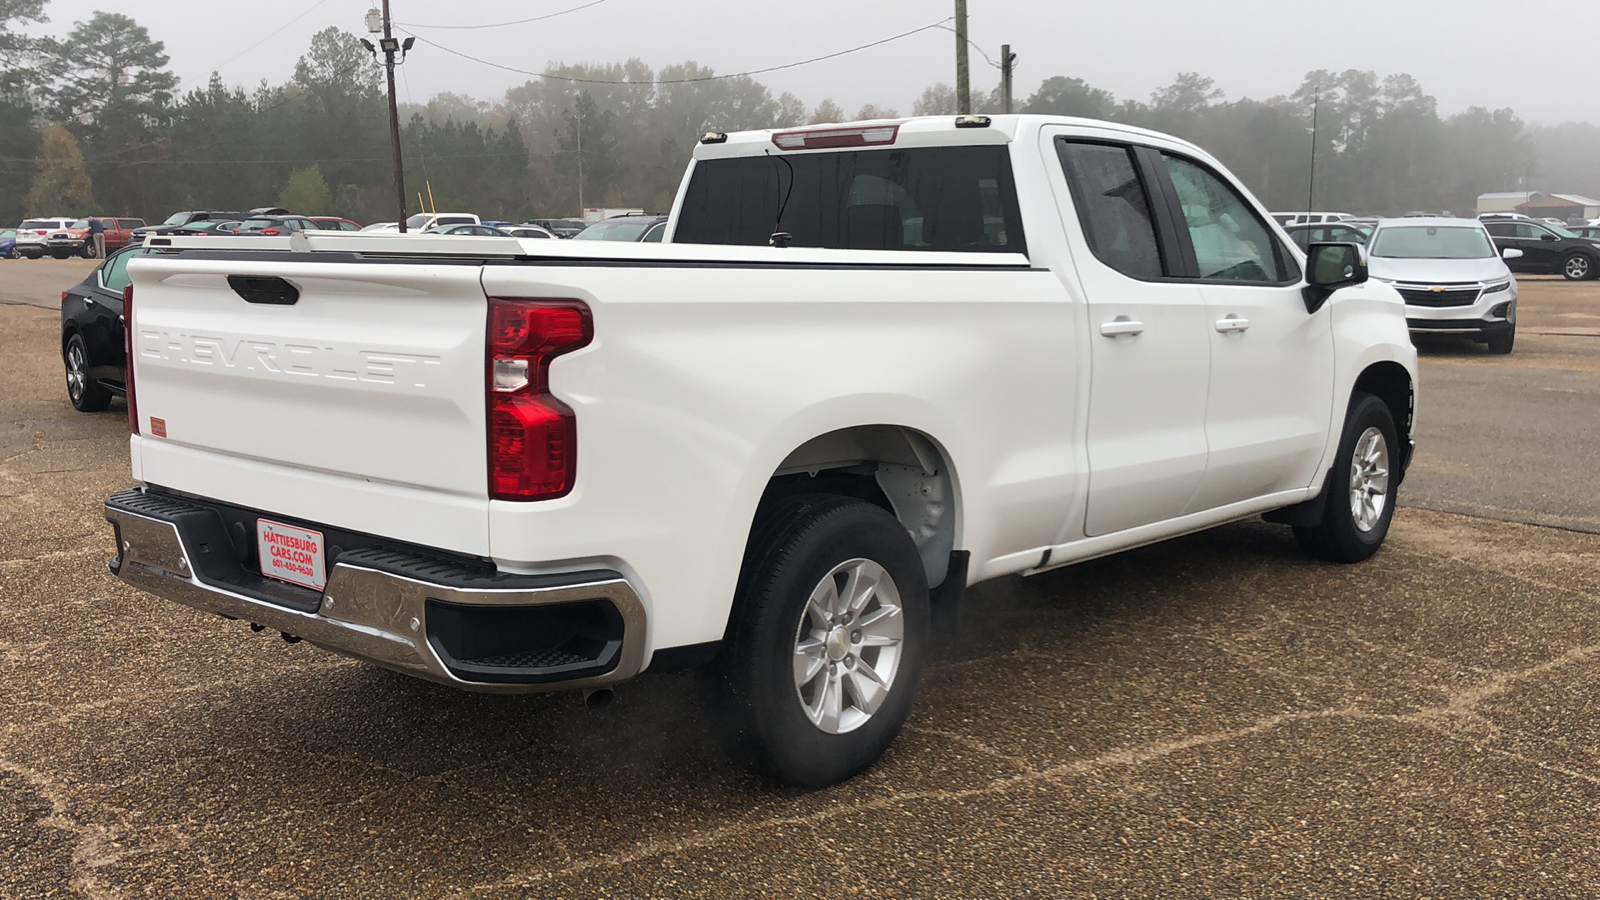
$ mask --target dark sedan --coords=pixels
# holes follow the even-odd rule
[[[238,220],[217,220],[215,221],[200,221],[180,226],[163,226],[147,231],[144,236],[147,241],[151,238],[167,237],[214,236],[232,236],[243,223]]]
[[[112,254],[80,283],[61,293],[62,325],[61,345],[69,399],[79,412],[94,412],[106,409],[114,397],[125,395],[125,356],[122,318],[124,290],[130,282],[126,266],[131,258],[157,251],[143,246],[132,246]]]
[[[460,236],[492,236],[507,237],[511,236],[508,232],[492,226],[480,224],[457,224],[453,225],[444,225],[429,229],[425,233],[430,234]]]
[[[1371,231],[1341,223],[1330,223],[1326,224],[1311,224],[1286,226],[1285,230],[1290,237],[1303,251],[1308,250],[1310,244],[1324,242],[1366,244]]]
[[[1562,274],[1567,280],[1579,281],[1600,277],[1600,240],[1582,237],[1561,226],[1525,219],[1486,219],[1483,223],[1500,252],[1513,248],[1522,251],[1521,258],[1507,260],[1507,265],[1514,273],[1545,274]]]
[[[284,215],[254,215],[242,222],[235,233],[239,235],[262,235],[269,236],[286,235],[301,231],[321,231],[319,227],[308,218],[302,216]]]
[[[591,240],[637,242],[661,242],[669,216],[653,214],[614,216],[593,224],[576,236],[574,240]]]

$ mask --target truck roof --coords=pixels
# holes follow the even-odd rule
[[[1110,121],[1076,117],[1014,114],[1010,115],[948,116],[928,116],[870,120],[721,133],[711,140],[704,138],[695,147],[693,156],[695,160],[774,154],[780,151],[791,153],[836,149],[865,149],[895,147],[989,145],[1009,143],[1020,135],[1034,132],[1047,125],[1060,125],[1118,131],[1132,137],[1142,137],[1174,142],[1205,156],[1199,148],[1188,142],[1164,133]],[[873,132],[873,143],[836,144],[822,147],[784,146],[778,143],[778,136],[846,135]],[[883,133],[892,128],[891,140],[882,140]]]

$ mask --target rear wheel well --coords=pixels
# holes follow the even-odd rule
[[[948,574],[957,526],[955,484],[950,464],[941,449],[927,436],[916,430],[889,425],[867,425],[833,431],[806,442],[787,456],[767,483],[756,518],[782,499],[799,494],[827,493],[855,498],[877,505],[894,515],[909,532],[922,558],[929,587],[940,585]]]

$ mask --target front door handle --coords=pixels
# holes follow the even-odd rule
[[[1250,323],[1247,319],[1234,314],[1230,314],[1215,322],[1215,330],[1220,333],[1234,333],[1247,331]]]
[[[1104,336],[1110,337],[1129,336],[1136,336],[1142,334],[1144,327],[1143,323],[1126,316],[1117,316],[1113,321],[1103,323],[1100,327],[1100,333]]]

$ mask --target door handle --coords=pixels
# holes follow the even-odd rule
[[[1247,319],[1234,314],[1230,314],[1215,322],[1215,330],[1220,333],[1234,333],[1247,331],[1250,323]]]
[[[1100,327],[1100,333],[1104,336],[1110,337],[1129,336],[1141,335],[1144,329],[1144,324],[1127,316],[1117,316],[1113,321],[1103,323]]]

